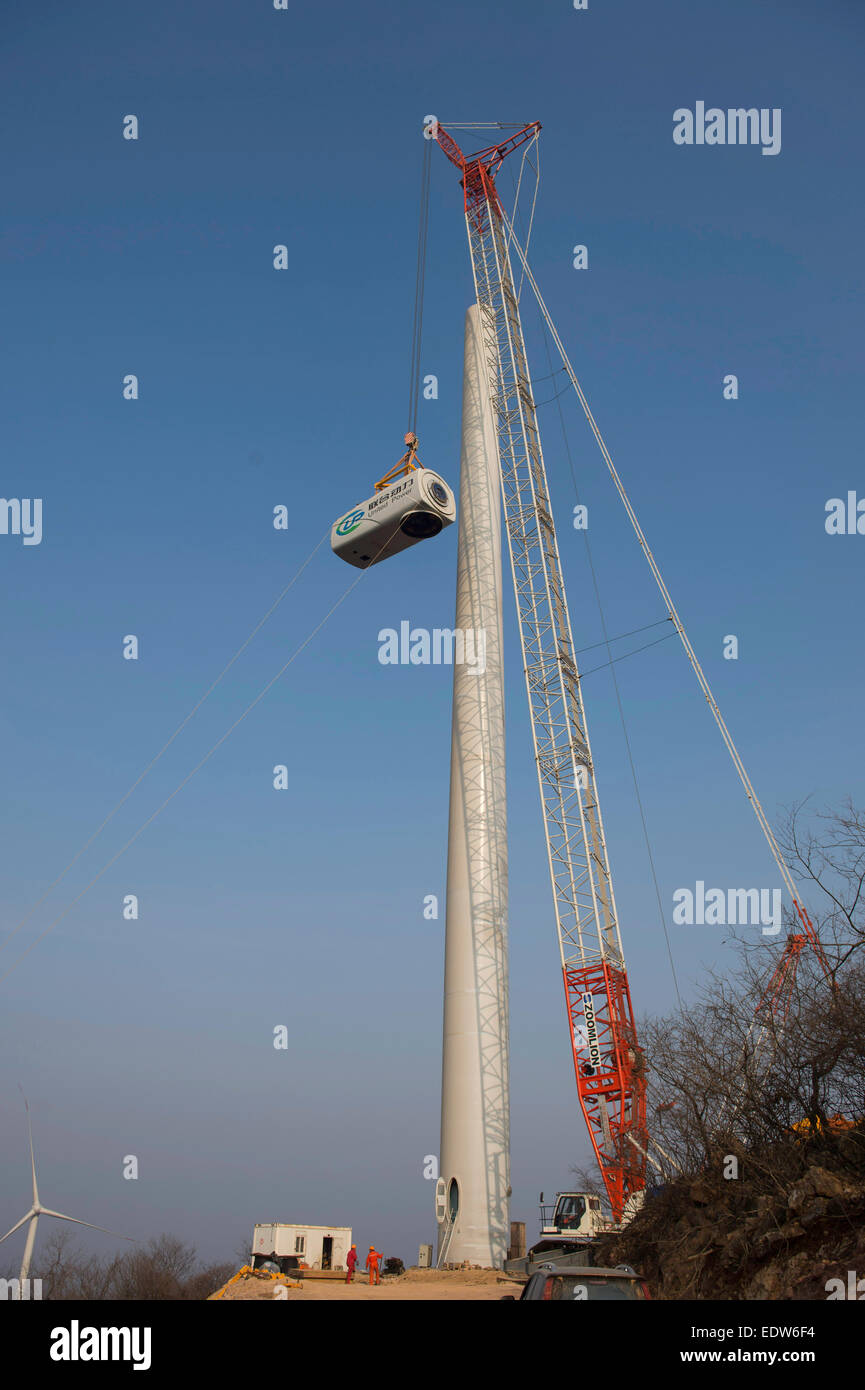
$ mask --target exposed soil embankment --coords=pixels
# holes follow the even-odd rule
[[[272,1300],[276,1298],[292,1301],[389,1301],[400,1300],[423,1301],[499,1301],[504,1295],[519,1296],[523,1284],[494,1269],[456,1270],[452,1271],[411,1268],[399,1277],[384,1277],[380,1285],[370,1287],[366,1276],[357,1276],[350,1286],[343,1280],[323,1281],[307,1278],[300,1287],[284,1288],[278,1293],[274,1283],[254,1278],[239,1280],[226,1288],[222,1301]]]
[[[720,1154],[715,1165],[695,1178],[681,1178],[651,1199],[624,1232],[606,1239],[598,1251],[599,1264],[631,1263],[649,1282],[653,1297],[665,1299],[827,1299],[827,1281],[840,1278],[847,1287],[849,1270],[865,1281],[865,1135],[859,1129],[833,1142],[789,1143],[758,1156],[738,1155],[738,1177],[723,1177],[733,1166]]]

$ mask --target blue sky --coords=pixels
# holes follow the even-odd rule
[[[3,929],[17,924],[152,758],[320,538],[400,455],[406,414],[423,121],[541,120],[541,180],[530,255],[534,271],[769,816],[808,794],[829,805],[859,790],[862,651],[858,627],[864,538],[825,535],[825,501],[865,487],[861,461],[862,185],[857,111],[864,19],[857,4],[594,1],[581,13],[564,0],[308,6],[154,1],[144,8],[7,6],[2,43],[5,497],[44,499],[42,544],[0,535]],[[422,1160],[438,1148],[450,671],[379,665],[377,632],[404,619],[429,628],[453,623],[456,527],[369,573],[272,691],[119,862],[4,981],[0,1051],[0,1226],[28,1205],[22,1082],[33,1108],[43,1201],[138,1237],[172,1229],[212,1258],[230,1254],[258,1219],[340,1223],[410,1262],[435,1229]],[[511,914],[512,1214],[534,1230],[537,1192],[565,1186],[588,1152],[574,1086],[511,594],[506,599]],[[671,640],[617,668],[668,920],[680,885],[775,886],[778,877],[681,649]],[[354,577],[323,545],[300,582],[150,776],[0,957],[6,969],[176,786],[311,631]],[[676,1001],[609,673],[593,673],[583,686],[637,1014],[665,1011]],[[433,149],[423,368],[440,382],[418,418],[422,460],[457,486],[463,317],[472,288],[456,170]],[[568,437],[611,635],[664,617],[658,595],[577,405],[563,397]],[[577,648],[598,642],[601,633],[556,408],[540,415]],[[782,152],[674,145],[673,110],[705,105],[782,108]],[[707,967],[731,964],[719,929],[669,927],[681,990],[692,998]],[[536,314],[523,297],[533,376],[548,375]],[[121,659],[124,634],[139,635],[140,660]],[[120,138],[126,113],[140,117],[139,141]],[[121,399],[125,374],[139,375],[140,400]],[[275,505],[290,507],[290,532],[272,529]],[[121,917],[126,893],[140,896],[139,921]],[[739,636],[739,661],[722,660],[722,638]],[[122,1180],[125,1154],[139,1156],[139,1181]],[[289,270],[272,269],[274,244],[289,246]],[[273,765],[288,766],[290,790],[273,790]],[[272,1028],[289,1025],[290,1049],[274,1051]],[[589,247],[589,270],[572,269],[573,245]],[[739,376],[739,400],[722,399],[725,374]],[[438,922],[422,917],[429,893],[442,901]]]

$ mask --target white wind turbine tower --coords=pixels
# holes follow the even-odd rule
[[[19,1299],[24,1297],[25,1282],[28,1278],[39,1216],[49,1216],[79,1224],[131,1241],[136,1238],[123,1236],[100,1226],[64,1214],[42,1206],[39,1199],[36,1175],[29,1105],[24,1095],[24,1101],[27,1114],[31,1164],[33,1203],[31,1208],[0,1240],[0,1244],[29,1221],[29,1225],[20,1272],[18,1293]]]

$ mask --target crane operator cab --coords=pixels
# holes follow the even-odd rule
[[[417,458],[417,437],[411,431],[405,435],[406,453],[376,486],[374,495],[339,517],[332,527],[331,544],[334,553],[351,565],[364,569],[438,533],[456,519],[456,505],[454,495],[441,476],[421,464]]]
[[[564,1230],[571,1229],[579,1229],[586,1210],[586,1198],[581,1194],[564,1194],[558,1201],[554,1219],[554,1223],[558,1229]]]
[[[556,1202],[554,1211],[551,1216],[549,1206],[541,1199],[541,1236],[554,1235],[592,1237],[598,1233],[604,1224],[600,1198],[593,1194],[574,1192],[556,1193]]]

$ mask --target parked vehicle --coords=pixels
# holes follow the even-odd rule
[[[589,1240],[569,1240],[564,1237],[548,1237],[536,1243],[526,1255],[506,1261],[504,1267],[508,1273],[529,1277],[541,1266],[545,1267],[553,1263],[558,1263],[583,1267],[596,1264],[594,1244]]]
[[[631,1267],[625,1265],[609,1268],[561,1262],[546,1264],[531,1274],[518,1301],[600,1301],[645,1300],[651,1297],[647,1285]],[[505,1300],[517,1301],[513,1295],[506,1295]]]

